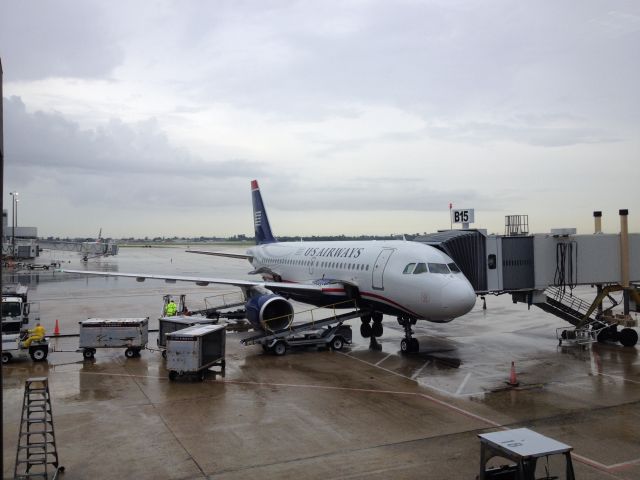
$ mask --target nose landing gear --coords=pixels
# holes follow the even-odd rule
[[[419,341],[412,337],[413,333],[411,326],[416,324],[417,319],[409,317],[398,317],[398,322],[404,329],[405,333],[405,337],[401,341],[400,347],[403,354],[418,352],[419,350]]]

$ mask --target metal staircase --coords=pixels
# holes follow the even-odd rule
[[[22,413],[14,474],[15,479],[49,478],[49,472],[54,476],[50,477],[55,479],[59,473],[64,472],[64,467],[59,466],[59,462],[55,439],[51,401],[47,377],[34,377],[26,379]]]
[[[589,316],[587,321],[583,323],[583,320],[590,309],[592,304],[570,294],[561,288],[555,287],[550,287],[545,290],[546,299],[546,303],[535,303],[535,305],[545,311],[565,320],[575,326],[583,325],[596,320],[593,313]]]

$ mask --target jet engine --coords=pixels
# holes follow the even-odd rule
[[[294,315],[294,310],[292,304],[282,296],[272,293],[252,297],[246,304],[246,316],[250,323],[257,329],[273,331],[282,329],[287,327],[293,319]]]

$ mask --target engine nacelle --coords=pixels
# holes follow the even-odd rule
[[[289,326],[294,317],[294,310],[292,304],[282,296],[272,293],[270,294],[265,294],[253,297],[246,304],[246,316],[250,323],[257,329],[264,330],[274,331],[283,329]]]

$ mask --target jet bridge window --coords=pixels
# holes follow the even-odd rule
[[[416,264],[414,263],[409,263],[404,269],[403,274],[412,274],[415,267]]]
[[[430,273],[445,274],[451,273],[450,272],[446,264],[433,263],[428,263],[429,268]]]
[[[427,267],[425,263],[418,263],[416,266],[415,270],[412,272],[415,274],[419,274],[428,272]]]

